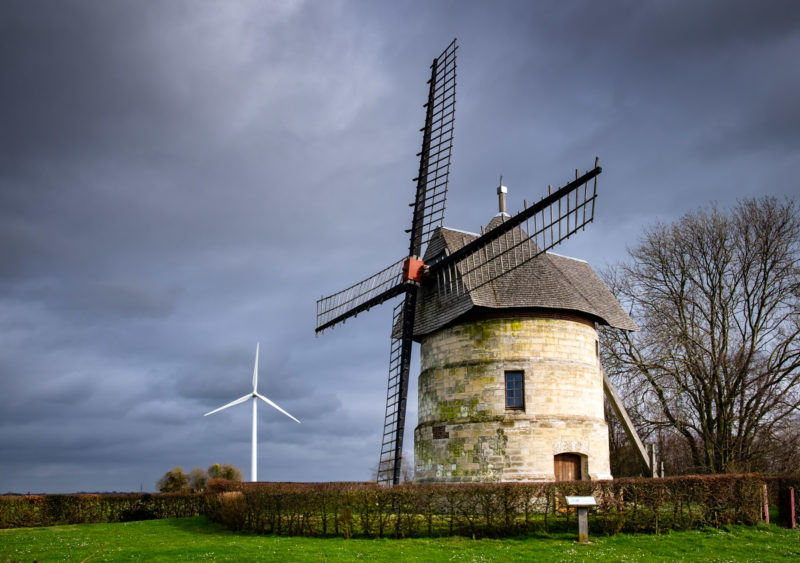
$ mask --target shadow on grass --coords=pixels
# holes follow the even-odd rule
[[[261,534],[250,531],[235,531],[227,529],[220,524],[210,521],[204,515],[195,517],[164,519],[160,521],[164,526],[185,534],[200,534],[208,536],[216,535],[230,537],[277,537],[288,538],[293,537],[314,540],[344,540],[342,536],[286,536],[270,534]],[[571,543],[577,539],[577,529],[573,532],[561,530],[548,532],[540,530],[502,538],[495,538],[487,537],[478,539],[501,540],[509,542],[522,542],[537,541],[555,543]],[[423,536],[414,538],[421,540],[444,540],[451,538],[458,540],[464,540],[477,539],[472,537],[456,535],[450,536],[442,535]],[[396,538],[388,535],[381,537],[355,535],[351,539],[362,540],[389,541],[401,541],[406,538]],[[598,537],[608,537],[599,533]]]
[[[197,516],[185,518],[173,518],[160,520],[167,527],[189,534],[220,535],[224,535],[228,536],[235,535],[254,535],[250,533],[238,533],[226,529],[220,524],[210,521],[204,516]]]

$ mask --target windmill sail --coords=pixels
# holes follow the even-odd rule
[[[452,147],[455,100],[455,56],[457,47],[454,39],[431,66],[431,77],[429,81],[429,96],[426,106],[426,114],[418,177],[410,234],[409,259],[421,257],[423,247],[430,239],[432,232],[442,223],[445,204]],[[407,261],[404,265],[405,296],[401,307],[395,308],[395,321],[399,313],[402,319],[402,328],[399,342],[393,342],[387,393],[387,405],[379,468],[378,482],[396,484],[400,483],[407,394],[410,376],[410,367],[417,294],[417,285],[407,282],[410,269]],[[422,279],[409,276],[416,282]],[[391,468],[391,481],[389,481],[389,468]]]
[[[385,418],[379,462],[377,480],[381,484],[392,484],[395,472],[398,430],[405,424],[400,419],[401,402],[403,394],[402,385],[402,363],[403,341],[402,336],[393,334],[391,340],[389,370]],[[394,306],[392,327],[396,327],[403,312],[405,300]]]
[[[513,271],[561,242],[593,221],[596,192],[596,178],[603,170],[596,165],[594,169],[586,173],[474,240],[452,254],[430,265],[428,274],[435,275],[437,290],[441,298],[457,297],[481,287]]]
[[[376,274],[341,291],[321,299],[317,301],[317,323],[315,331],[318,333],[385,301],[403,293],[403,280],[402,276],[405,257]]]
[[[453,142],[456,83],[456,39],[432,62],[428,101],[424,106],[426,110],[426,121],[423,130],[423,142],[421,151],[416,155],[420,157],[419,173],[416,179],[417,187],[415,202],[411,204],[414,208],[411,235],[410,256],[421,256],[424,247],[430,239],[434,230],[442,224],[445,207]]]
[[[405,294],[403,301],[395,309],[395,321],[402,318],[402,331],[396,338],[393,325],[386,413],[379,466],[379,482],[397,484],[400,478],[403,438],[417,292],[424,266],[419,259],[433,232],[442,224],[446,200],[453,140],[456,81],[456,39],[432,62],[424,128],[418,173],[415,179],[416,187],[411,226],[408,257],[400,260],[374,275],[346,289],[318,300],[316,329],[318,333],[400,294]]]
[[[432,64],[428,100],[424,106],[426,111],[422,148],[418,154],[420,161],[418,175],[414,180],[417,184],[415,201],[410,205],[414,208],[412,220],[409,255],[419,257],[434,230],[442,224],[445,207],[453,141],[456,76],[456,43],[455,38]],[[319,333],[404,292],[403,265],[406,259],[404,258],[381,271],[337,293],[324,297],[317,301],[317,319],[315,332]]]

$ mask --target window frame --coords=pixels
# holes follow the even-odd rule
[[[506,411],[525,411],[525,374],[524,370],[508,370],[504,372],[504,402]],[[519,387],[509,387],[509,376],[518,377]],[[509,405],[509,398],[515,399],[517,391],[519,394],[519,405]],[[512,391],[512,395],[509,395],[509,391]]]

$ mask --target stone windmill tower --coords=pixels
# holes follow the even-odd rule
[[[499,186],[500,211],[481,235],[442,228],[452,148],[455,101],[456,40],[432,62],[420,160],[407,255],[380,272],[317,302],[317,334],[394,297],[404,296],[394,309],[385,418],[378,475],[379,483],[396,484],[400,479],[406,406],[413,341],[421,342],[419,425],[415,430],[416,480],[422,482],[450,482],[610,477],[607,429],[603,416],[603,393],[616,397],[599,365],[596,324],[605,324],[635,330],[635,325],[586,263],[545,252],[593,221],[597,177],[603,172],[598,165],[558,189],[513,216],[505,213],[505,187]],[[615,406],[625,419],[624,410],[617,400]]]
[[[414,340],[421,342],[421,371],[418,384],[419,422],[415,432],[416,482],[446,482],[597,479],[610,479],[608,430],[604,417],[604,379],[600,366],[597,324],[635,331],[636,326],[587,262],[550,253],[544,253],[475,288],[462,291],[455,299],[443,300],[434,287],[423,285],[415,319]],[[452,254],[481,236],[442,227],[433,234],[423,261],[432,264],[438,257]],[[516,226],[486,250],[489,263],[515,241],[526,240],[532,254],[537,250],[525,232]],[[489,233],[511,218],[505,211],[505,186],[499,186],[500,210],[484,230]]]

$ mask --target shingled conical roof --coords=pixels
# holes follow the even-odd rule
[[[628,330],[639,329],[587,262],[547,252],[485,284],[455,297],[441,298],[435,284],[426,283],[421,287],[417,305],[414,334],[415,338],[420,338],[441,328],[468,314],[482,310],[496,313],[503,309],[558,312],[578,315],[602,324]],[[441,227],[432,236],[424,257],[425,263],[429,264],[442,254],[450,254],[478,237],[477,234]],[[497,214],[485,229],[491,230],[507,219],[507,214]],[[520,240],[520,232],[512,236],[512,231],[500,239]]]

